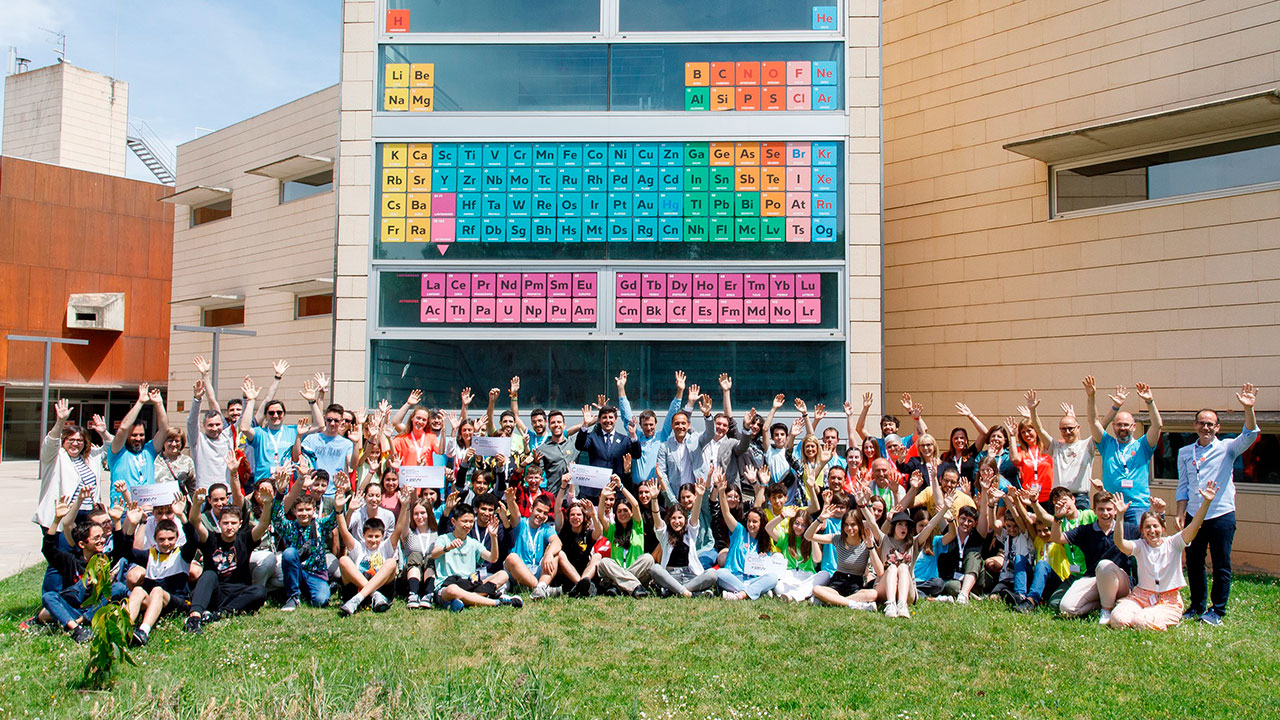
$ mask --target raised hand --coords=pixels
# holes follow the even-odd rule
[[[732,388],[732,378],[726,373],[721,373],[718,378],[719,385],[723,392],[727,392]]]
[[[906,392],[902,393],[900,401],[904,409],[910,414],[913,404],[912,399],[910,393]]]
[[[105,435],[106,429],[106,424],[104,418],[100,415],[94,414],[87,425],[88,429],[93,430]]]
[[[923,405],[918,402],[914,402],[911,407],[908,411],[911,416],[912,417],[918,420],[923,412]]]
[[[309,379],[304,381],[302,388],[299,393],[308,403],[315,403],[318,398],[319,387],[316,383]]]
[[[1075,417],[1075,413],[1074,408],[1072,404],[1067,402],[1063,402],[1059,404],[1065,416]]]
[[[815,426],[823,420],[826,416],[826,406],[822,403],[818,403],[814,405],[813,418]]]
[[[972,413],[969,407],[965,404],[961,402],[957,402],[955,405],[956,410],[958,414],[967,417],[971,417]]]
[[[774,397],[772,401],[772,406],[773,410],[777,410],[783,406],[785,402],[785,394],[781,393],[777,393]]]
[[[853,411],[853,406],[851,402],[845,401],[843,404],[843,410],[846,415],[852,415]]]
[[[638,418],[633,416],[630,420],[627,425],[627,429],[632,439],[636,439],[637,435],[636,433],[638,426]],[[626,457],[630,457],[629,455]]]
[[[924,486],[925,482],[922,473],[918,470],[914,470],[910,476],[909,481],[909,486],[918,490]]]
[[[682,395],[686,387],[686,383],[687,377],[683,370],[675,370],[674,375],[675,381],[678,392]]]
[[[489,402],[494,404],[500,395],[500,390],[497,388],[491,388],[488,393]]]
[[[55,405],[55,413],[57,418],[60,423],[64,422],[71,416],[71,410],[69,402],[67,398],[60,398]]]
[[[595,401],[594,406],[599,409],[602,409],[608,405],[608,401],[607,395],[602,394],[598,394]]]
[[[1255,403],[1257,394],[1255,386],[1249,383],[1245,383],[1242,387],[1240,393],[1237,393],[1236,397],[1241,406],[1246,408],[1253,407]]]
[[[782,510],[782,516],[788,520],[792,519],[796,516],[798,508],[794,506],[785,506]]]
[[[862,399],[863,403],[863,408],[869,410],[874,403],[874,393],[870,392],[864,392]]]
[[[1009,440],[1008,441],[1010,445],[1016,443],[1016,436],[1015,432],[1017,425],[1016,419],[1011,416],[1007,416],[1003,426],[1007,432]]]
[[[618,375],[615,378],[615,384],[619,392],[620,396],[624,394],[626,383],[628,378],[628,374],[626,370],[620,370]]]
[[[1219,488],[1215,480],[1209,480],[1200,491],[1200,494],[1205,502],[1212,502],[1216,495]]]
[[[55,508],[55,520],[59,520],[67,516],[70,511],[70,496],[62,496],[56,501]]]
[[[145,403],[149,401],[149,384],[144,382],[138,385],[138,402]]]
[[[1117,385],[1115,393],[1109,396],[1115,406],[1122,406],[1129,394],[1128,390],[1122,385]]]
[[[1082,380],[1082,384],[1088,397],[1094,397],[1096,390],[1096,383],[1095,379],[1092,375],[1088,375]]]
[[[582,408],[583,425],[591,425],[595,423],[597,418],[597,415],[590,404],[586,404]]]
[[[198,379],[193,383],[192,396],[196,399],[202,399],[206,394],[207,390],[203,379]]]
[[[805,430],[805,424],[803,418],[796,418],[793,422],[791,428],[791,433],[794,437],[799,435]]]
[[[163,405],[163,398],[160,389],[151,388],[148,393],[148,402],[157,405]]]
[[[690,403],[696,403],[701,396],[701,390],[700,385],[694,383],[689,385],[689,394],[688,398]]]
[[[1024,405],[1018,405],[1015,409],[1022,418],[1029,420],[1031,416],[1030,411],[1028,407]]]
[[[712,402],[711,397],[707,395],[702,395],[699,401],[699,407],[705,416],[709,414],[712,408]]]
[[[802,398],[796,397],[793,402],[796,409],[803,415],[807,414],[808,410],[806,402]]]
[[[192,362],[201,377],[208,376],[211,371],[211,364],[205,360],[204,356],[198,355],[193,358]]]
[[[512,395],[518,393],[520,386],[520,380],[519,376],[513,376],[510,381],[509,391]]]
[[[273,363],[273,371],[275,376],[280,377],[287,371],[291,364],[286,360],[282,359]]]
[[[250,377],[246,377],[242,383],[241,389],[244,397],[251,401],[256,401],[260,393],[253,381]]]
[[[265,484],[260,484],[255,492],[258,503],[264,508],[270,508],[274,501],[275,495],[272,491],[271,487]]]
[[[230,472],[235,473],[239,465],[239,459],[234,449],[228,451],[223,458],[225,464]]]
[[[1137,382],[1135,385],[1136,393],[1140,399],[1147,403],[1153,402],[1153,395],[1151,387],[1145,383],[1141,382]]]
[[[1033,389],[1029,389],[1024,395],[1025,402],[1029,408],[1037,408],[1040,402],[1037,391]]]
[[[304,416],[298,419],[296,423],[297,431],[298,435],[306,435],[310,430],[311,423],[310,419]]]
[[[391,406],[389,402],[386,398],[383,398],[378,401],[377,408],[377,412],[379,415],[386,416],[390,414],[391,410]],[[412,392],[409,397],[412,398]]]
[[[473,402],[474,398],[472,388],[468,386],[463,389],[460,394],[460,402],[462,407],[468,407]],[[422,396],[419,390],[419,398]]]

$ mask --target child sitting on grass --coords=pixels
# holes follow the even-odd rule
[[[488,547],[483,546],[471,533],[476,521],[476,513],[468,503],[459,503],[452,510],[452,533],[438,535],[431,554],[436,563],[437,573],[442,577],[436,601],[456,613],[469,606],[497,606],[522,607],[522,600],[515,596],[501,594],[493,582],[481,581],[477,572],[478,562],[495,563],[498,559],[498,519],[496,514],[490,515],[487,531]]]
[[[379,589],[394,581],[398,573],[400,558],[399,545],[413,507],[409,490],[400,493],[401,516],[397,525],[389,532],[381,518],[371,517],[363,521],[361,540],[357,540],[349,530],[343,518],[337,525],[346,554],[338,560],[344,586],[355,589],[355,593],[340,608],[340,615],[346,617],[354,614],[366,599],[371,600],[373,612],[384,612],[390,608],[391,602]],[[340,492],[335,501],[335,509],[341,516],[345,516],[345,493]],[[371,484],[370,489],[379,487]]]
[[[133,645],[143,646],[148,643],[150,630],[166,610],[185,605],[190,592],[189,565],[200,545],[195,541],[195,530],[189,524],[184,530],[185,541],[179,543],[179,525],[171,518],[162,519],[154,525],[154,546],[147,550],[133,550],[136,529],[143,519],[143,512],[136,504],[130,503],[120,532],[113,541],[118,548],[128,548],[124,552],[132,555],[131,559],[135,564],[145,567],[145,575],[139,584],[129,593],[127,608],[131,623],[136,623],[141,613],[141,623],[137,625],[132,636]]]

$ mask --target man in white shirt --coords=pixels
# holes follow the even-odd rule
[[[1244,428],[1236,438],[1225,440],[1218,438],[1219,423],[1216,411],[1207,408],[1197,413],[1195,427],[1198,437],[1196,442],[1179,449],[1177,461],[1178,475],[1176,519],[1179,529],[1190,523],[1203,501],[1199,491],[1210,481],[1216,482],[1219,490],[1212,501],[1199,531],[1186,550],[1187,575],[1190,603],[1183,617],[1189,619],[1196,617],[1213,626],[1220,626],[1226,611],[1232,575],[1230,557],[1235,528],[1235,488],[1233,478],[1235,461],[1254,443],[1260,433],[1254,409],[1256,388],[1246,383],[1236,397],[1244,410]],[[1212,604],[1206,611],[1206,586],[1204,562],[1206,551],[1211,555],[1213,567]]]
[[[704,415],[704,430],[700,432],[691,431],[689,413],[679,409],[671,417],[671,435],[659,448],[655,467],[657,476],[663,484],[664,491],[669,503],[674,504],[681,485],[696,482],[695,471],[701,463],[701,453],[711,439],[714,431],[709,415]]]
[[[1061,439],[1052,439],[1037,411],[1039,400],[1035,390],[1030,390],[1024,395],[1029,415],[1042,441],[1048,442],[1053,471],[1053,487],[1064,487],[1074,494],[1076,507],[1082,510],[1090,508],[1091,470],[1095,449],[1092,438],[1088,436],[1082,437],[1080,423],[1071,404],[1061,403],[1064,414],[1058,423]],[[1110,418],[1102,424],[1109,424]]]

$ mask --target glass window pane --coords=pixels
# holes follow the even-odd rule
[[[842,342],[746,342],[461,341],[381,340],[373,342],[373,398],[389,398],[397,402],[415,388],[422,388],[426,405],[447,408],[458,407],[461,388],[471,386],[480,398],[489,387],[506,387],[514,373],[521,377],[521,407],[526,412],[536,407],[572,411],[602,392],[617,398],[613,378],[621,368],[629,371],[628,396],[637,411],[646,408],[664,411],[674,388],[673,371],[683,369],[691,383],[714,389],[719,373],[728,372],[734,379],[734,402],[739,415],[752,406],[768,407],[773,394],[779,391],[778,377],[787,377],[787,394],[804,397],[809,403],[824,402],[830,407],[839,407],[844,397],[844,347]]]
[[[1264,431],[1249,449],[1236,459],[1233,470],[1233,480],[1238,483],[1280,484],[1280,434]],[[1155,478],[1176,481],[1178,477],[1177,456],[1180,448],[1198,441],[1195,432],[1163,432],[1153,458]],[[1239,433],[1227,432],[1218,434],[1220,438],[1227,439],[1235,437]]]
[[[717,0],[701,0],[695,3],[684,0],[619,0],[619,29],[626,31],[656,31],[837,30],[838,7],[837,0]]]
[[[434,112],[467,111],[607,111],[608,46],[599,44],[561,45],[382,45],[383,64],[404,65],[406,81],[411,83],[412,66],[432,64],[432,86],[421,90],[432,90]],[[383,109],[397,109],[388,105],[386,97],[387,73],[384,66],[379,96],[384,98]],[[407,86],[403,89],[407,97],[416,88]]]
[[[286,203],[295,200],[331,191],[332,189],[333,173],[331,169],[311,176],[283,182],[281,188],[281,203]]]
[[[1280,132],[1159,153],[1055,172],[1056,209],[1059,213],[1280,181]]]
[[[387,0],[387,10],[409,10],[409,32],[420,33],[488,32],[542,32],[599,31],[600,0],[481,0]]]

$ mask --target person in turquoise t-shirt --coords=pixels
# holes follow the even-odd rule
[[[124,481],[127,487],[154,484],[155,480],[154,462],[162,451],[169,430],[163,399],[159,390],[150,388],[146,382],[138,386],[138,399],[121,421],[120,430],[112,438],[107,459],[112,481],[111,500],[112,506],[120,501],[122,496],[115,488],[115,482]],[[156,433],[148,443],[145,424],[138,421],[138,416],[145,404],[152,404],[157,426]]]
[[[522,517],[514,492],[507,492],[505,496],[507,516],[503,523],[513,531],[515,540],[511,551],[505,559],[504,564],[512,579],[532,590],[531,597],[536,600],[561,595],[561,588],[549,586],[558,571],[562,545],[552,522],[548,522],[553,500],[544,493],[535,498],[528,518]]]
[[[261,480],[271,476],[273,468],[283,466],[286,460],[297,461],[301,456],[294,451],[298,433],[296,425],[284,425],[286,411],[283,402],[273,399],[268,401],[264,409],[265,424],[258,426],[253,425],[253,407],[261,392],[250,378],[246,378],[241,386],[247,405],[241,417],[241,430],[252,450],[255,480]]]
[[[1136,383],[1136,393],[1146,403],[1149,416],[1149,426],[1144,436],[1134,438],[1136,423],[1132,414],[1120,410],[1129,394],[1125,386],[1117,386],[1115,394],[1110,396],[1113,402],[1111,410],[1116,413],[1112,424],[1114,435],[1107,433],[1101,422],[1097,419],[1095,381],[1092,376],[1087,376],[1083,382],[1087,397],[1088,416],[1091,420],[1092,436],[1102,458],[1104,490],[1113,494],[1120,494],[1129,504],[1124,521],[1135,524],[1140,514],[1150,508],[1151,502],[1149,487],[1150,462],[1159,439],[1163,424],[1150,387],[1142,382]]]

